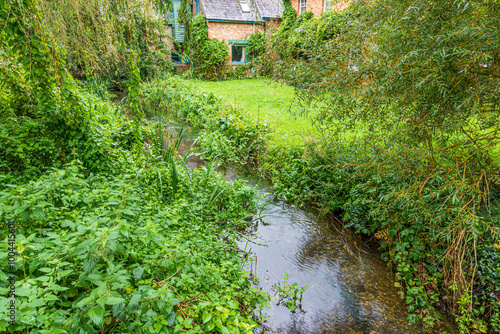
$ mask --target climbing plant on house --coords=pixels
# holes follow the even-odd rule
[[[183,25],[189,27],[185,30],[188,31],[184,47],[189,56],[192,61],[193,70],[194,74],[205,80],[215,80],[224,79],[228,73],[229,54],[227,45],[222,41],[208,38],[208,28],[206,20],[204,16],[199,14],[193,18],[189,14],[184,17]]]

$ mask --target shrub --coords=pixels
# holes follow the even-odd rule
[[[248,44],[247,49],[249,54],[253,57],[257,57],[263,54],[265,50],[265,35],[259,31],[256,31],[255,33],[251,35],[248,41]]]
[[[227,45],[222,41],[208,38],[208,28],[205,17],[201,15],[197,15],[192,21],[192,25],[190,39],[188,43],[190,49],[190,58],[192,61],[193,71],[195,75],[205,80],[218,80],[226,78],[228,70],[229,54]]]

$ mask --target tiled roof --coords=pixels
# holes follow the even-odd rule
[[[282,0],[255,0],[258,10],[262,18],[276,18],[280,16],[282,14],[283,10]]]
[[[282,8],[280,4],[280,0],[245,0],[251,10],[248,12],[243,12],[242,8],[240,4],[241,0],[201,0],[202,4],[207,20],[235,21],[252,22],[257,22],[262,21],[263,18],[274,18],[281,14]]]

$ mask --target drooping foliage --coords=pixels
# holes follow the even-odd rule
[[[234,226],[245,226],[256,209],[256,192],[239,181],[230,184],[211,167],[190,172],[183,160],[176,157],[180,138],[170,131],[161,117],[153,121],[143,120],[139,96],[143,95],[135,53],[128,54],[126,63],[130,76],[129,90],[131,119],[123,115],[123,107],[95,95],[96,86],[77,84],[68,72],[68,54],[48,28],[39,2],[32,0],[0,1],[0,25],[5,28],[0,33],[0,222],[2,250],[8,250],[8,239],[14,240],[13,255],[0,251],[0,331],[40,333],[180,333],[211,333],[230,332],[251,333],[256,326],[254,309],[266,303],[266,295],[253,288],[251,279],[244,271],[245,260],[239,258]]]
[[[138,65],[144,78],[152,77],[155,70],[159,68],[163,71],[169,71],[171,66],[167,58],[166,42],[168,38],[166,24],[169,20],[168,15],[173,8],[170,0],[125,0],[117,1],[101,0],[97,1],[77,0],[68,0],[48,1],[42,0],[37,3],[46,22],[48,31],[65,53],[69,69],[77,75],[98,76],[119,86],[119,81],[128,79],[127,62],[130,51],[134,50],[138,59]]]
[[[496,283],[484,279],[484,270],[478,271],[483,260],[479,255],[479,244],[497,244],[499,222],[498,218],[500,125],[498,102],[499,36],[499,1],[381,1],[354,1],[349,9],[341,12],[323,13],[321,17],[298,20],[269,38],[270,49],[260,60],[263,71],[295,87],[303,102],[317,106],[317,125],[331,130],[327,140],[309,149],[307,155],[311,160],[305,164],[299,159],[291,159],[289,172],[304,178],[303,182],[288,180],[275,189],[291,196],[311,200],[332,211],[341,210],[348,225],[379,239],[387,259],[394,263],[405,290],[412,321],[423,321],[429,328],[438,324],[438,304],[455,310],[462,331],[468,327],[497,329],[498,307],[483,291],[490,291],[498,300],[499,293],[491,290]]]

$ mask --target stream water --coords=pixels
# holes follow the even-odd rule
[[[271,306],[264,310],[265,316],[264,324],[255,332],[286,333],[422,333],[422,328],[418,326],[408,326],[406,318],[407,314],[405,302],[398,296],[398,289],[394,285],[394,277],[377,252],[363,242],[359,236],[343,229],[335,219],[320,219],[314,210],[300,209],[290,205],[272,195],[270,184],[264,180],[249,174],[229,170],[224,172],[229,183],[238,177],[244,179],[266,197],[263,204],[262,218],[254,223],[247,231],[248,240],[239,240],[240,249],[250,250],[255,260],[251,267],[259,281],[259,285],[272,295],[277,294],[274,285],[284,281],[283,274],[288,273],[288,284],[297,283],[299,288],[307,285],[300,308],[291,313],[275,296],[271,302]],[[173,119],[172,131],[178,130],[182,125],[185,129],[184,138],[179,151],[184,152],[192,146],[197,133],[180,121]],[[198,168],[206,163],[196,158],[188,161],[189,168]]]
[[[375,249],[365,244],[360,236],[343,229],[336,218],[321,219],[314,210],[296,208],[273,196],[270,183],[251,174],[231,170],[223,171],[228,182],[241,178],[246,180],[250,186],[258,188],[260,193],[265,196],[262,213],[265,217],[255,222],[247,230],[247,239],[239,241],[239,247],[250,251],[255,260],[249,269],[257,276],[260,286],[272,295],[277,295],[273,285],[284,281],[283,274],[288,273],[288,284],[297,283],[299,287],[307,286],[299,309],[292,312],[275,297],[264,311],[264,324],[254,332],[259,333],[358,333],[379,334],[402,333],[422,333],[422,326],[409,326],[407,319],[407,307],[398,294],[398,289],[394,285],[395,281],[394,276]],[[172,118],[169,122],[170,131],[178,132],[180,128],[184,128],[184,138],[179,149],[182,154],[191,148],[195,142],[196,132],[183,122]],[[192,169],[207,165],[200,158],[190,158],[187,164]]]

